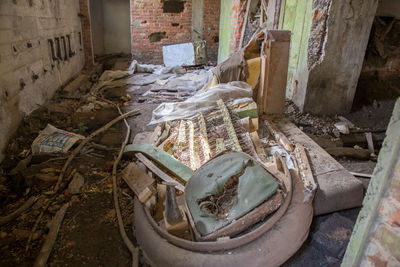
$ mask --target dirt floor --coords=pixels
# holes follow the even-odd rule
[[[68,98],[61,89],[51,101],[34,112],[24,120],[8,147],[6,160],[1,164],[0,175],[0,215],[6,215],[13,211],[31,196],[36,195],[40,197],[30,210],[0,228],[0,244],[1,266],[32,266],[48,233],[47,225],[63,203],[71,202],[61,226],[58,237],[48,262],[50,266],[129,266],[131,257],[119,234],[113,201],[111,172],[113,163],[125,136],[125,125],[120,122],[92,140],[72,162],[65,175],[66,181],[72,178],[71,173],[80,173],[84,178],[84,184],[79,194],[71,194],[65,181],[61,186],[62,189],[55,196],[48,193],[50,189],[55,183],[68,155],[55,155],[33,156],[29,165],[21,167],[11,174],[12,171],[22,159],[26,158],[31,144],[40,131],[49,123],[58,128],[78,133],[87,136],[120,114],[110,102],[123,106],[123,112],[135,109],[140,109],[140,115],[131,117],[127,120],[132,130],[130,141],[139,132],[150,131],[156,127],[147,125],[151,118],[151,111],[159,105],[152,99],[143,99],[142,94],[149,89],[149,85],[125,85],[117,89],[119,93],[108,98],[103,107],[77,113],[78,108],[87,104],[80,98]],[[296,255],[287,262],[285,266],[302,266],[339,265],[351,234],[359,209],[353,209],[315,217],[309,238]],[[394,101],[387,101],[365,107],[345,117],[362,129],[373,131],[384,131],[391,113]],[[292,121],[310,135],[331,140],[338,139],[334,124],[338,119],[334,117],[319,118],[308,114],[300,114],[292,104],[288,103],[287,114]],[[132,229],[133,211],[133,194],[118,174],[117,181],[122,190],[119,196],[123,218],[128,236],[136,243]],[[339,161],[350,171],[372,173],[376,161],[371,160],[363,161],[340,157]],[[81,93],[86,95],[101,74],[87,71],[91,76]],[[122,159],[119,170],[127,164],[127,159]],[[114,66],[115,61],[108,61],[104,66]],[[139,264],[146,266],[142,255]],[[366,187],[369,179],[362,179]],[[36,221],[39,225],[33,230]]]

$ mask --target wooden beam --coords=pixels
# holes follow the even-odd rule
[[[283,114],[285,105],[286,89],[289,57],[290,39],[290,31],[271,30],[267,32],[267,39],[264,44],[262,53],[265,57],[266,61],[262,65],[262,71],[265,72],[262,81],[261,79],[260,89],[262,92],[263,99],[256,102],[262,102],[262,114]]]

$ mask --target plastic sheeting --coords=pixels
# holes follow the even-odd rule
[[[235,81],[225,84],[219,84],[213,87],[199,91],[193,96],[183,102],[173,103],[163,103],[160,105],[153,111],[152,118],[149,124],[155,124],[167,121],[186,118],[189,119],[195,116],[196,114],[206,112],[215,108],[217,105],[216,101],[220,99],[225,102],[234,101],[234,104],[239,103],[247,102],[251,101],[252,93],[252,89],[248,83]]]

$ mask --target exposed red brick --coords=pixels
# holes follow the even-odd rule
[[[384,248],[398,261],[400,261],[400,235],[389,226],[385,224],[383,224],[378,227],[376,231],[374,232],[372,237]]]
[[[131,21],[132,45],[133,57],[140,62],[159,64],[163,63],[162,52],[162,46],[168,44],[191,42],[191,33],[192,5],[191,1],[184,2],[184,10],[180,13],[163,13],[163,2],[159,0],[149,0],[147,1],[131,0]],[[203,38],[207,43],[207,55],[209,59],[216,60],[218,51],[220,0],[204,0]],[[157,42],[150,42],[149,36],[155,32],[166,32],[165,37]],[[173,23],[180,26],[172,26]]]
[[[400,227],[400,211],[397,210],[393,212],[389,215],[388,222],[391,226],[393,226]]]
[[[369,260],[373,263],[375,267],[386,267],[388,263],[381,254],[379,254],[372,256],[368,256]]]
[[[231,50],[234,51],[238,50],[239,48],[241,34],[244,23],[244,20],[245,12],[247,4],[247,0],[233,0],[233,5],[232,9],[233,9],[231,20],[231,22],[233,29],[233,36],[231,44]]]

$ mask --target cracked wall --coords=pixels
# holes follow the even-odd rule
[[[308,44],[308,59],[307,61],[309,70],[313,68],[316,65],[322,62],[324,55],[324,50],[327,36],[328,32],[328,27],[327,23],[329,14],[329,9],[331,4],[331,0],[314,0],[312,6],[312,10],[313,16]]]
[[[56,89],[78,74],[84,65],[84,55],[81,37],[81,21],[78,15],[80,11],[79,0],[63,0],[57,1],[43,0],[39,1],[5,0],[0,2],[0,152],[0,162],[4,156],[3,152],[8,141],[17,128],[24,115],[28,114],[51,98]]]
[[[302,1],[286,0],[281,11],[280,29],[291,30],[293,34],[291,40],[286,97],[291,100],[303,111],[318,114],[343,114],[349,112],[352,106],[358,80],[363,62],[370,31],[378,0],[306,0]]]
[[[162,45],[188,42],[200,39],[206,40],[207,48],[207,55],[209,60],[216,61],[218,48],[219,18],[220,0],[203,0],[199,7],[203,10],[192,10],[192,5],[199,5],[198,0],[182,1],[169,1],[151,0],[147,1],[139,0],[131,0],[131,24],[132,46],[132,54],[135,59],[141,62],[159,64],[163,64],[162,51]],[[193,18],[198,19],[203,27],[199,27],[198,23],[192,23]]]

